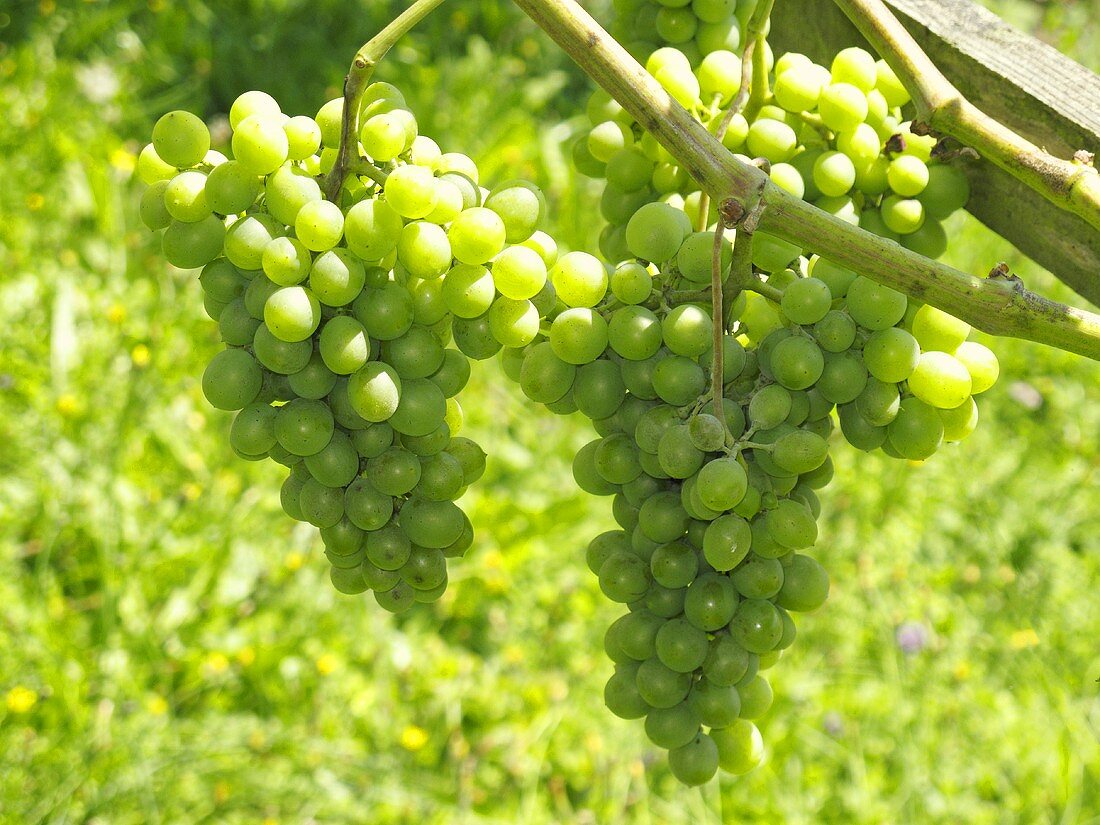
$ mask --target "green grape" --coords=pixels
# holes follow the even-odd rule
[[[864,362],[869,373],[880,381],[891,383],[901,382],[909,378],[917,364],[920,354],[920,346],[914,336],[899,327],[889,327],[875,332],[870,336],[864,346]]]
[[[733,508],[743,499],[747,490],[748,480],[745,470],[734,458],[724,457],[708,461],[699,472],[698,481],[698,495],[706,506],[720,513]]]
[[[818,103],[818,111],[825,125],[835,132],[839,133],[853,130],[866,119],[868,112],[868,103],[866,93],[858,87],[846,82],[835,82],[823,88]]]
[[[450,501],[457,497],[462,488],[463,477],[461,464],[450,453],[440,452],[432,456],[421,457],[422,471],[421,480],[415,492],[424,499],[431,501]]]
[[[972,388],[971,376],[965,365],[953,356],[943,352],[931,351],[922,353],[915,368],[908,379],[908,386],[913,395],[933,407],[941,409],[953,409],[964,403],[970,396]]]
[[[863,390],[866,385],[868,375],[866,369],[858,355],[852,352],[831,353],[826,356],[824,368],[816,386],[817,390],[829,401],[835,404],[845,404],[855,400]]]
[[[337,381],[337,376],[328,368],[319,352],[313,352],[308,363],[300,370],[288,376],[288,381],[292,390],[300,397],[315,400],[322,399],[331,392]]]
[[[758,719],[766,714],[773,701],[773,693],[769,682],[761,676],[757,675],[746,684],[739,687],[739,693],[741,701],[740,716],[746,719]]]
[[[682,424],[678,424],[665,431],[658,446],[658,457],[660,466],[670,477],[684,479],[694,475],[704,465],[705,455],[693,444],[688,426]],[[735,492],[726,487],[726,492]]]
[[[344,229],[344,215],[336,204],[326,200],[314,200],[306,203],[298,210],[294,223],[296,235],[306,248],[316,252],[325,252],[334,248],[342,240]]]
[[[377,422],[386,421],[393,415],[399,404],[402,388],[402,383],[395,370],[388,365],[378,362],[370,362],[350,377],[347,388],[348,397],[353,410],[368,422]]]
[[[913,233],[920,229],[924,223],[925,219],[924,207],[920,200],[909,198],[903,198],[897,195],[892,195],[884,198],[881,207],[883,221],[890,230],[904,236]]]
[[[282,125],[288,140],[288,157],[292,160],[304,160],[318,151],[321,145],[322,135],[319,125],[313,118],[306,116],[293,116]]]
[[[964,173],[956,167],[945,164],[938,163],[927,167],[928,177],[927,184],[918,196],[929,217],[941,220],[966,206],[969,199],[970,189],[968,181]]]
[[[802,390],[811,386],[821,377],[824,367],[824,358],[819,348],[811,339],[798,336],[792,336],[783,339],[776,344],[769,359],[772,371],[777,381],[786,388],[792,390]]]
[[[691,674],[673,671],[663,664],[655,656],[641,663],[636,674],[636,684],[641,698],[653,708],[672,708],[679,704],[687,697],[691,684]]]
[[[698,306],[688,304],[674,307],[661,322],[662,337],[667,348],[676,355],[692,358],[697,358],[710,349],[712,341],[712,321],[710,315]]]
[[[256,332],[261,322],[257,319],[251,317],[242,298],[238,298],[228,303],[219,316],[218,320],[220,333],[223,341],[232,346],[245,346],[252,343]]]
[[[166,207],[165,200],[165,194],[170,184],[168,180],[159,180],[152,183],[141,196],[139,209],[140,217],[147,228],[154,232],[165,228],[171,224],[173,218]]]
[[[136,169],[139,178],[146,184],[150,186],[161,181],[168,181],[177,174],[178,169],[165,161],[157,154],[154,144],[150,143],[143,147],[137,158]]]
[[[492,267],[492,276],[495,286],[505,298],[520,301],[534,298],[547,282],[547,266],[537,252],[525,246],[511,246],[503,251],[494,259]]]
[[[776,507],[768,511],[763,521],[771,537],[781,546],[791,549],[799,549],[811,546],[816,542],[818,530],[814,516],[804,504],[790,499],[784,499],[779,501]]]
[[[315,295],[307,288],[299,286],[289,286],[280,288],[269,296],[264,306],[264,321],[269,331],[280,340],[288,342],[295,342],[307,340],[319,326],[321,316],[319,303]]]
[[[779,272],[786,268],[789,263],[799,257],[801,251],[799,247],[763,232],[757,230],[752,237],[752,262],[758,268],[768,272]]]
[[[491,306],[495,292],[494,280],[489,270],[479,265],[457,264],[447,275],[442,286],[442,298],[449,311],[460,318],[476,318],[487,312]]]
[[[204,293],[220,301],[230,302],[242,296],[248,282],[233,265],[223,258],[213,260],[204,267],[199,277],[199,281]]]
[[[718,750],[718,763],[722,770],[733,775],[741,775],[747,773],[760,764],[763,758],[763,742],[760,732],[750,720],[738,719],[729,727],[711,730],[710,735]]]
[[[415,498],[405,504],[399,516],[402,527],[414,545],[424,548],[443,548],[451,544],[460,537],[464,526],[462,511],[451,500],[437,501]]]
[[[723,572],[734,569],[747,555],[751,545],[752,537],[748,522],[736,515],[724,515],[713,521],[706,529],[704,534],[703,547],[704,559],[716,570]]]
[[[162,240],[162,251],[166,260],[171,264],[181,269],[198,269],[213,260],[221,253],[227,236],[225,226],[221,220],[212,215],[200,221],[190,222],[172,221],[165,230]]]
[[[282,113],[278,103],[272,96],[265,92],[257,90],[251,90],[243,93],[236,98],[231,106],[229,113],[230,126],[234,129],[249,116],[258,115],[277,119]]]
[[[712,728],[724,728],[734,723],[740,714],[741,702],[737,688],[730,684],[716,684],[704,676],[693,687],[688,701],[698,716],[702,724]]]
[[[905,295],[887,286],[879,284],[862,276],[854,280],[849,287],[846,298],[848,311],[853,319],[860,325],[870,330],[882,330],[897,324],[905,315],[907,300]]]
[[[164,190],[164,207],[171,219],[188,223],[199,222],[212,214],[205,193],[206,175],[197,171],[184,171],[172,178]]]
[[[811,260],[809,270],[811,276],[823,282],[828,286],[831,296],[835,299],[845,297],[851,285],[858,277],[855,272],[825,259],[816,256]]]
[[[782,586],[775,598],[775,603],[786,610],[801,612],[809,612],[817,609],[824,604],[829,592],[829,578],[824,568],[811,557],[795,553],[788,564],[784,567]]]
[[[235,416],[230,432],[230,442],[235,451],[249,455],[264,455],[276,444],[274,425],[276,409],[267,404],[255,402],[246,406]]]
[[[436,384],[426,379],[411,379],[402,381],[398,406],[387,420],[394,429],[403,435],[422,436],[429,434],[444,423],[447,410],[447,400]]]
[[[289,157],[289,141],[280,121],[276,118],[259,114],[255,114],[247,117],[235,127],[232,139],[232,147],[234,156],[244,169],[257,175],[267,175],[278,169]]]
[[[684,612],[687,621],[700,630],[713,632],[729,624],[738,608],[739,597],[729,576],[716,574],[704,574],[696,579],[688,589],[685,599]]]
[[[782,636],[782,621],[776,607],[769,601],[757,599],[747,599],[738,604],[735,613],[729,623],[733,639],[751,653],[762,654],[774,649]]]
[[[278,444],[292,454],[305,457],[320,452],[331,440],[335,429],[333,416],[328,406],[322,400],[294,399],[278,409],[274,426]]]
[[[944,440],[950,442],[958,442],[969,436],[975,430],[978,420],[978,409],[975,401],[971,398],[957,408],[946,410],[938,410],[944,429]]]
[[[439,368],[428,377],[439,386],[445,397],[449,398],[458,394],[466,385],[470,378],[471,370],[469,359],[462,353],[453,349],[445,348],[443,352],[443,357]]]
[[[783,469],[799,475],[816,469],[825,461],[828,451],[828,444],[825,438],[815,433],[804,431],[797,431],[780,437],[775,443],[772,455],[773,461]]]
[[[632,554],[616,553],[608,558],[600,567],[599,582],[601,589],[608,598],[615,602],[628,603],[635,601],[645,595],[649,585],[649,572],[645,562]]]
[[[829,79],[822,71],[820,67],[807,60],[803,63],[784,66],[781,71],[778,65],[773,91],[777,104],[787,111],[797,113],[814,109],[817,105],[823,90]]]
[[[944,429],[942,421],[935,408],[914,397],[902,399],[897,417],[887,427],[889,445],[902,457],[912,460],[925,460],[938,450],[943,440]]]
[[[706,632],[692,625],[687,619],[679,618],[667,621],[656,634],[655,644],[658,659],[669,669],[682,673],[691,673],[701,666],[708,653],[709,645]]]
[[[152,133],[152,145],[158,158],[170,165],[179,168],[191,167],[201,162],[210,148],[210,134],[202,120],[195,115],[180,109],[163,115],[155,124]]]
[[[380,547],[381,538],[376,538],[377,534],[389,521],[393,513],[393,498],[375,488],[367,479],[361,477],[352,481],[347,488],[345,496],[345,511],[349,520],[361,529],[368,531],[367,540],[367,555],[374,564],[384,569],[397,569],[404,562],[403,558],[391,567],[382,563],[380,554],[372,551],[372,541],[375,547]],[[392,559],[392,555],[387,551],[386,558]]]
[[[403,222],[400,216],[387,202],[378,200],[363,200],[351,207],[345,215],[344,232],[348,248],[364,261],[376,261],[382,259],[396,248],[403,226]]]
[[[646,203],[633,213],[626,225],[626,243],[631,253],[640,259],[658,262],[669,260],[674,257],[691,231],[690,221],[684,212],[663,203]]]
[[[496,212],[484,207],[474,207],[463,211],[452,222],[447,234],[455,258],[463,264],[478,265],[486,263],[504,249],[506,235],[506,226]]]
[[[404,496],[417,486],[421,478],[422,469],[418,456],[401,447],[391,447],[380,455],[368,461],[366,474],[378,492],[393,496]]]
[[[788,162],[796,153],[798,142],[797,134],[790,126],[783,122],[766,118],[761,118],[752,123],[748,130],[746,141],[749,154],[753,157],[762,157],[773,163]]]
[[[639,476],[642,472],[635,447],[629,437],[621,433],[616,433],[602,439],[597,446],[594,456],[594,465],[597,472],[604,480],[614,485],[626,484]]]
[[[393,160],[407,148],[411,140],[404,120],[396,110],[372,115],[363,122],[360,131],[360,141],[368,156],[376,162],[383,163]]]
[[[845,195],[855,183],[856,177],[856,169],[851,159],[846,155],[840,152],[823,152],[814,163],[812,175],[815,185],[822,194],[829,197],[835,197]]]
[[[412,220],[423,218],[431,213],[437,205],[436,179],[430,169],[414,165],[406,165],[394,169],[388,176],[384,185],[385,198],[399,215]]]
[[[706,379],[702,368],[693,360],[680,356],[670,356],[659,361],[654,369],[652,379],[654,389],[663,402],[676,406],[682,406],[692,402],[700,396],[706,387]]]
[[[683,536],[688,524],[688,516],[681,503],[679,494],[670,490],[660,492],[650,497],[640,509],[638,525],[643,535],[653,541],[661,543],[673,542]]]
[[[327,444],[317,452],[305,457],[305,463],[313,477],[326,486],[343,488],[354,480],[359,470],[359,457],[349,437],[341,431],[335,431]]]
[[[636,676],[639,665],[635,664],[619,665],[612,676],[606,684],[604,691],[604,698],[605,704],[612,713],[623,719],[636,719],[641,718],[649,712],[650,707],[641,696],[636,684]]]
[[[811,277],[796,280],[784,289],[781,304],[782,310],[793,323],[805,325],[812,325],[822,320],[831,308],[832,296],[826,283],[816,278]]]
[[[890,67],[884,60],[878,60],[876,64],[876,87],[884,96],[890,107],[900,107],[909,102],[910,97],[904,86]]]
[[[878,75],[875,59],[869,52],[857,47],[850,47],[840,51],[833,59],[831,67],[831,74],[834,82],[843,82],[852,84],[865,92],[870,92],[875,87]]]
[[[788,163],[778,163],[772,165],[769,175],[771,181],[784,190],[798,198],[804,198],[806,193],[806,185],[801,173],[796,167]]]
[[[305,204],[322,200],[322,194],[319,185],[313,176],[302,170],[289,165],[280,167],[267,177],[265,184],[265,204],[270,214],[282,223],[293,226],[300,210]]]
[[[227,410],[240,410],[252,403],[259,393],[262,382],[262,371],[255,359],[243,349],[227,349],[217,354],[206,368],[202,378],[202,392],[211,405],[218,409]]]
[[[924,351],[935,350],[946,353],[953,352],[964,342],[971,331],[971,325],[941,310],[927,304],[920,307],[914,316],[912,323],[913,335]]]
[[[842,152],[850,158],[856,171],[857,186],[860,178],[858,171],[860,167],[864,168],[873,163],[879,158],[882,147],[882,143],[873,127],[866,123],[861,123],[853,129],[838,134],[836,141],[837,149]]]
[[[570,252],[560,258],[551,271],[550,278],[558,297],[569,307],[593,307],[601,301],[606,294],[609,282],[607,272],[602,263],[595,257],[583,252]]]
[[[976,395],[986,391],[995,384],[999,375],[999,363],[994,353],[984,345],[974,341],[964,341],[954,351],[954,357],[965,366],[972,379],[971,394]]]
[[[444,348],[430,330],[415,324],[403,335],[385,343],[382,354],[384,360],[391,365],[402,379],[428,378],[443,366],[445,358]],[[464,362],[465,358],[460,353],[456,353]]]
[[[328,306],[338,307],[347,305],[357,298],[363,289],[367,275],[362,264],[354,254],[343,248],[336,248],[322,253],[314,259],[309,275],[311,290],[320,302]]]
[[[896,417],[900,404],[900,394],[895,383],[881,381],[872,377],[868,381],[864,390],[856,400],[855,404],[859,413],[866,421],[875,426],[880,427],[886,426]]]
[[[770,599],[778,593],[784,580],[784,567],[777,559],[765,558],[755,555],[750,555],[736,570],[731,573],[730,578],[738,592],[746,599]]]
[[[372,340],[388,341],[399,337],[407,332],[413,324],[413,299],[408,290],[395,283],[388,283],[378,289],[365,289],[353,303],[353,314],[363,325]]]
[[[687,587],[695,579],[698,568],[698,560],[695,550],[680,540],[659,545],[650,559],[650,568],[654,581],[667,588]]]
[[[593,420],[605,419],[615,414],[622,404],[626,396],[626,388],[623,381],[620,368],[612,362],[602,359],[581,366],[577,371],[573,387],[573,398],[580,411]]]
[[[824,352],[837,353],[843,352],[850,349],[855,340],[857,329],[856,324],[846,312],[835,310],[830,310],[814,326],[813,334],[818,344]]]
[[[651,708],[646,716],[645,731],[652,744],[665,748],[677,748],[691,741],[699,731],[700,721],[697,714],[688,702],[684,701],[670,708]]]
[[[290,286],[302,283],[310,273],[312,259],[308,250],[298,239],[287,237],[278,237],[272,239],[264,248],[261,259],[261,264],[264,272],[273,283],[282,286]]]
[[[321,330],[318,343],[318,349],[325,366],[337,375],[349,375],[356,372],[366,364],[370,353],[370,345],[363,326],[351,316],[336,316],[325,323]]]
[[[910,155],[900,155],[890,162],[887,172],[887,179],[891,189],[898,195],[905,198],[915,197],[923,191],[929,182],[929,169],[920,158]]]
[[[272,239],[285,234],[281,227],[267,215],[258,214],[241,216],[229,226],[228,230],[224,230],[224,241],[225,255],[234,265],[243,270],[261,270],[263,251]]]
[[[631,305],[615,310],[608,325],[608,343],[616,353],[627,359],[639,361],[649,358],[657,353],[662,343],[662,329],[661,324],[654,313],[645,307]]]
[[[578,365],[592,362],[601,355],[608,344],[608,325],[600,314],[589,308],[571,308],[560,314],[551,325],[549,340],[555,354],[565,362]]]
[[[506,242],[512,244],[521,243],[532,236],[546,211],[545,197],[538,187],[526,181],[514,180],[499,185],[491,191],[485,201],[485,206],[498,214],[506,227]]]
[[[402,613],[408,611],[416,603],[415,596],[416,590],[406,582],[397,582],[389,591],[374,590],[375,600],[382,608],[392,613]]]

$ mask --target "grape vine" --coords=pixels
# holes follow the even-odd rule
[[[474,161],[423,136],[399,89],[367,79],[378,52],[360,53],[343,96],[325,103],[314,117],[288,115],[263,91],[245,92],[230,109],[232,160],[210,147],[210,134],[200,118],[178,110],[160,118],[139,161],[142,220],[161,236],[168,263],[198,270],[206,307],[226,346],[207,366],[201,386],[212,407],[237,412],[228,436],[235,452],[246,461],[269,457],[290,469],[281,494],[286,514],[319,527],[335,588],[349,594],[371,591],[381,606],[396,613],[439,598],[447,584],[447,559],[461,557],[475,543],[471,524],[455,501],[485,470],[485,452],[461,433],[461,394],[474,361],[495,357],[528,398],[558,415],[584,414],[597,434],[573,459],[576,484],[592,495],[609,496],[619,529],[592,538],[584,557],[606,597],[628,608],[607,630],[604,648],[615,667],[603,695],[612,714],[640,720],[682,783],[702,785],[718,772],[745,774],[764,757],[758,721],[773,701],[768,672],[798,635],[792,614],[815,611],[830,589],[818,542],[819,492],[831,480],[834,431],[855,448],[919,462],[975,430],[978,396],[998,380],[997,358],[971,336],[970,324],[765,227],[751,211],[713,202],[699,173],[659,142],[652,117],[640,122],[603,90],[587,101],[588,128],[571,145],[577,171],[604,183],[598,209],[605,222],[597,251],[562,251],[546,231],[548,207],[540,190],[524,180],[483,187]],[[859,48],[844,49],[825,67],[800,54],[773,55],[764,38],[769,2],[617,0],[615,30],[654,81],[729,151],[787,195],[928,260],[944,254],[949,241],[942,222],[968,202],[967,181],[902,114],[909,93],[887,64]]]

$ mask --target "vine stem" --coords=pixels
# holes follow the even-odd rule
[[[761,229],[950,313],[988,334],[1022,338],[1100,360],[1100,316],[1055,302],[1027,291],[1017,280],[998,277],[979,278],[913,252],[829,214],[776,187],[761,170],[739,161],[679,104],[574,0],[514,0],[532,19],[676,158],[678,162],[722,208],[727,200],[745,212]]]
[[[835,0],[837,5],[895,72],[912,98],[917,111],[917,120],[932,130],[955,138],[1056,205],[1081,217],[1096,229],[1100,229],[1100,175],[1092,166],[1050,155],[976,107],[944,76],[882,0]]]
[[[340,143],[335,162],[324,182],[326,197],[331,201],[336,202],[351,165],[358,157],[352,157],[357,142],[359,110],[364,92],[377,65],[395,43],[445,0],[416,0],[409,7],[358,50],[345,77],[343,91],[343,112]]]

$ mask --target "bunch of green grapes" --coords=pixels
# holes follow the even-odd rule
[[[795,52],[776,59],[768,101],[755,112],[732,114],[722,143],[742,159],[766,159],[771,179],[779,187],[840,218],[933,259],[942,255],[948,246],[943,221],[965,206],[970,194],[967,179],[955,166],[934,159],[935,137],[914,134],[900,112],[910,97],[886,63],[855,47],[839,52],[828,69]],[[658,200],[684,209],[697,227],[713,225],[717,218],[712,203],[708,216],[700,216],[702,193],[676,161],[604,92],[596,92],[586,107],[592,126],[572,147],[576,167],[585,175],[607,180],[599,207],[608,224],[600,239],[601,252],[612,262],[626,258],[625,224],[643,204]],[[741,85],[740,56],[729,50],[709,52],[694,64],[681,50],[665,47],[653,52],[646,61],[647,70],[683,105],[712,131],[717,131]]]
[[[671,771],[687,785],[708,781],[719,767],[735,775],[751,769],[762,756],[762,740],[754,723],[770,706],[773,690],[761,672],[772,666],[796,637],[791,613],[820,608],[828,595],[828,575],[810,553],[817,540],[818,491],[833,477],[828,443],[838,417],[842,436],[859,448],[917,461],[974,430],[977,412],[972,396],[988,389],[997,378],[997,359],[982,344],[966,341],[970,327],[933,307],[911,304],[903,294],[773,239],[755,246],[757,274],[782,294],[777,303],[749,292],[733,306],[734,329],[723,337],[722,410],[716,410],[711,393],[713,320],[709,301],[675,302],[686,273],[709,274],[714,231],[694,232],[685,211],[659,201],[641,207],[624,228],[630,257],[610,272],[600,260],[583,252],[566,254],[550,271],[556,299],[545,328],[527,347],[504,349],[503,367],[529,398],[562,415],[578,411],[590,418],[599,437],[580,450],[573,465],[577,484],[588,493],[613,496],[612,511],[621,529],[600,535],[588,545],[587,562],[607,597],[630,608],[606,633],[606,651],[616,666],[604,692],[608,708],[621,718],[643,718],[652,743],[668,749]],[[727,242],[722,258],[727,272],[732,255]]]
[[[963,440],[977,425],[975,400],[998,378],[997,360],[956,318],[763,232],[753,234],[753,274],[773,288],[774,301],[750,292],[737,297],[724,346],[723,411],[716,411],[710,396],[713,318],[709,301],[678,303],[675,296],[710,285],[717,215],[684,169],[609,96],[597,91],[587,105],[591,127],[573,146],[574,163],[583,174],[606,181],[599,208],[607,223],[599,239],[613,292],[582,319],[571,305],[553,318],[548,337],[505,361],[530,397],[560,411],[579,409],[591,418],[600,437],[581,450],[573,467],[579,485],[591,493],[613,495],[613,514],[622,528],[594,538],[586,553],[605,595],[630,607],[606,634],[606,649],[616,668],[604,691],[608,708],[623,718],[643,718],[651,742],[668,750],[671,771],[686,784],[701,784],[721,769],[742,774],[761,760],[764,746],[755,722],[771,705],[772,689],[763,674],[796,637],[790,613],[818,609],[828,595],[828,575],[810,553],[817,539],[818,491],[833,475],[829,446],[834,430],[855,447],[909,460],[927,460],[943,443]],[[635,48],[652,77],[714,133],[726,121],[723,144],[746,161],[763,158],[773,183],[831,213],[933,258],[948,247],[942,221],[964,206],[970,194],[964,175],[933,158],[934,139],[912,133],[900,112],[909,97],[888,66],[861,49],[842,50],[827,69],[798,54],[764,55],[772,79],[763,106],[726,117],[742,83],[735,38],[710,48],[665,37],[678,47]],[[634,18],[619,4],[620,26],[649,42],[645,11]],[[665,6],[661,18],[687,19],[688,4]],[[730,231],[720,254],[725,280],[732,256]],[[554,284],[570,282],[570,272],[554,272]]]
[[[161,231],[164,257],[181,269],[199,269],[206,313],[216,321],[226,348],[212,359],[202,378],[202,390],[213,407],[237,412],[229,434],[233,450],[246,461],[269,457],[291,469],[280,494],[286,514],[319,527],[335,588],[349,594],[373,590],[378,603],[393,612],[438,599],[447,586],[447,558],[462,556],[474,540],[470,521],[454,501],[484,472],[485,454],[476,443],[459,435],[463,414],[456,398],[470,377],[470,360],[491,357],[504,344],[521,347],[535,338],[541,314],[535,307],[557,249],[550,237],[536,230],[545,209],[540,190],[525,182],[509,182],[490,191],[480,187],[476,165],[463,154],[446,153],[420,133],[397,88],[377,82],[366,89],[353,168],[335,203],[322,197],[321,176],[334,165],[341,132],[343,100],[329,101],[314,118],[284,116],[275,100],[261,91],[246,92],[230,108],[233,160],[211,149],[208,128],[193,114],[177,110],[161,117],[138,161],[138,174],[149,186],[141,201],[141,216],[151,230]],[[502,284],[497,292],[489,266]]]

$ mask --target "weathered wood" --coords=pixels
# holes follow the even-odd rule
[[[972,103],[1046,150],[1069,159],[1079,148],[1100,154],[1100,77],[1045,44],[1014,29],[992,13],[968,0],[885,0],[931,59]],[[989,163],[979,161],[965,164],[974,193],[968,211],[1091,302],[1100,305],[1100,235],[1083,220],[1064,211]],[[778,0],[772,14],[771,40],[776,52],[800,51],[825,64],[840,47],[867,44],[831,0]]]

